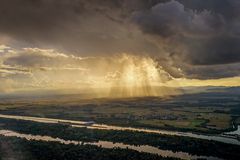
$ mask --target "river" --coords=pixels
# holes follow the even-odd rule
[[[232,132],[225,133],[217,135],[209,135],[197,134],[189,132],[168,131],[166,130],[149,129],[145,129],[129,127],[123,127],[111,125],[102,124],[98,124],[94,123],[95,124],[88,125],[88,122],[81,121],[67,120],[59,119],[47,118],[43,118],[26,116],[6,115],[0,114],[0,118],[5,118],[23,120],[38,122],[43,123],[62,123],[70,125],[73,127],[85,127],[91,129],[113,130],[131,131],[135,131],[148,133],[152,133],[170,135],[183,136],[201,139],[210,140],[226,143],[240,145],[240,141],[234,136],[227,136],[228,135],[232,135],[232,133]],[[238,135],[239,137],[240,130],[239,132],[240,128],[239,126],[236,127],[238,127],[236,131],[234,132],[233,133]]]
[[[129,145],[121,143],[115,143],[107,141],[90,142],[86,142],[69,140],[64,140],[59,138],[55,138],[48,136],[44,136],[27,134],[23,134],[9,130],[0,130],[0,135],[8,137],[14,137],[23,138],[29,140],[43,141],[54,142],[58,142],[64,144],[87,145],[85,144],[98,146],[104,148],[115,148],[130,149],[135,150],[141,152],[156,154],[157,154],[163,157],[171,157],[183,159],[199,159],[218,160],[222,160],[219,158],[215,157],[211,157],[201,156],[191,155],[185,152],[175,152],[168,150],[162,150],[158,148],[147,145],[133,146],[135,145]]]

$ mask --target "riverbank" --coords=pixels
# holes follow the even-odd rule
[[[240,150],[240,146],[231,144],[223,143],[215,141],[176,135],[171,135],[156,133],[135,131],[133,130],[112,130],[108,129],[90,128],[93,126],[85,126],[77,127],[66,125],[61,124],[57,121],[53,123],[52,121],[48,122],[47,118],[43,122],[39,122],[27,120],[14,119],[6,118],[1,118],[1,129],[6,129],[21,133],[22,134],[27,134],[45,136],[50,136],[54,138],[60,138],[66,140],[70,140],[87,142],[96,143],[100,141],[106,141],[114,143],[122,143],[127,145],[140,146],[148,145],[166,151],[178,152],[182,152],[187,153],[191,155],[198,155],[210,157],[217,157],[225,159],[228,159],[232,157],[239,157],[240,159],[240,154],[237,152]],[[211,151],[207,149],[211,147]],[[39,119],[36,120],[39,121]]]
[[[169,150],[162,150],[158,148],[147,145],[142,145],[136,146],[132,145],[128,145],[121,143],[115,143],[107,141],[89,142],[78,141],[68,140],[64,140],[59,138],[55,138],[48,136],[35,135],[27,134],[23,134],[9,130],[0,130],[0,135],[7,137],[15,137],[23,139],[27,139],[29,141],[35,140],[36,141],[55,142],[56,142],[67,145],[71,144],[78,145],[88,145],[97,146],[102,148],[115,149],[113,148],[128,149],[145,153],[156,154],[162,157],[169,157],[183,159],[202,159],[217,160],[221,160],[220,158],[203,156],[191,155],[187,153],[183,152],[173,152]]]
[[[178,132],[163,130],[145,129],[129,127],[123,127],[111,125],[100,124],[84,125],[88,122],[80,121],[66,120],[62,119],[44,118],[34,117],[26,116],[6,115],[0,114],[0,118],[5,118],[21,120],[33,121],[43,123],[64,123],[73,127],[81,127],[79,128],[85,127],[91,129],[111,130],[130,131],[135,131],[148,133],[152,133],[169,135],[178,136],[182,136],[201,139],[217,141],[225,143],[240,145],[240,141],[238,139],[230,137],[223,136],[222,134],[216,135],[199,134],[188,132]]]

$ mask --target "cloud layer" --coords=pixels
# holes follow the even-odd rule
[[[121,54],[109,57],[79,57],[72,55],[58,52],[51,49],[28,48],[16,49],[10,47],[4,46],[1,52],[3,54],[0,58],[0,77],[2,86],[0,89],[1,92],[6,92],[22,90],[49,89],[55,90],[70,89],[91,90],[95,91],[104,90],[105,94],[109,94],[114,91],[115,96],[118,90],[119,92],[119,96],[123,95],[136,96],[159,95],[160,91],[157,87],[166,82],[174,78],[160,66],[150,57],[125,54]]]
[[[158,65],[162,67],[168,74],[175,78],[183,77],[205,79],[231,77],[240,75],[239,67],[240,65],[240,2],[237,0],[213,0],[209,1],[197,0],[109,0],[102,1],[96,0],[40,0],[36,1],[28,0],[23,1],[15,0],[2,0],[0,7],[0,43],[5,45],[0,46],[1,57],[3,55],[7,45],[17,49],[26,48],[20,51],[17,56],[9,58],[4,62],[4,66],[1,70],[6,75],[6,69],[9,73],[9,66],[12,66],[11,72],[24,72],[29,73],[24,68],[40,68],[43,70],[56,70],[60,66],[64,66],[67,58],[68,64],[74,64],[74,66],[65,66],[65,69],[71,70],[75,69],[82,70],[82,65],[78,66],[80,60],[76,57],[100,57],[113,57],[121,53],[134,54],[140,56],[149,56],[158,61]],[[51,51],[37,50],[36,48],[49,48],[54,49]],[[16,66],[22,66],[21,70],[17,69],[12,69]]]

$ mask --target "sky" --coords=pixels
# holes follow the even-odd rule
[[[240,86],[240,0],[210,0],[206,1],[200,0],[23,0],[1,0],[0,11],[0,93],[11,93],[19,91],[27,92],[34,90],[39,91],[49,89],[59,90],[74,89],[80,89],[86,91],[100,89],[113,94],[118,91],[123,95],[163,95],[163,92],[172,92],[165,89],[160,91],[159,87],[215,86]]]

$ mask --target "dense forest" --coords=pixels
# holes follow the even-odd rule
[[[99,147],[88,145],[75,145],[71,144],[67,145],[54,142],[30,141],[23,139],[16,138],[10,137],[4,137],[0,136],[0,159],[2,160],[6,159],[29,160],[162,160],[174,160],[174,158],[164,158],[154,154],[142,153],[135,151],[127,149],[121,149],[117,148],[111,149],[106,149]]]

